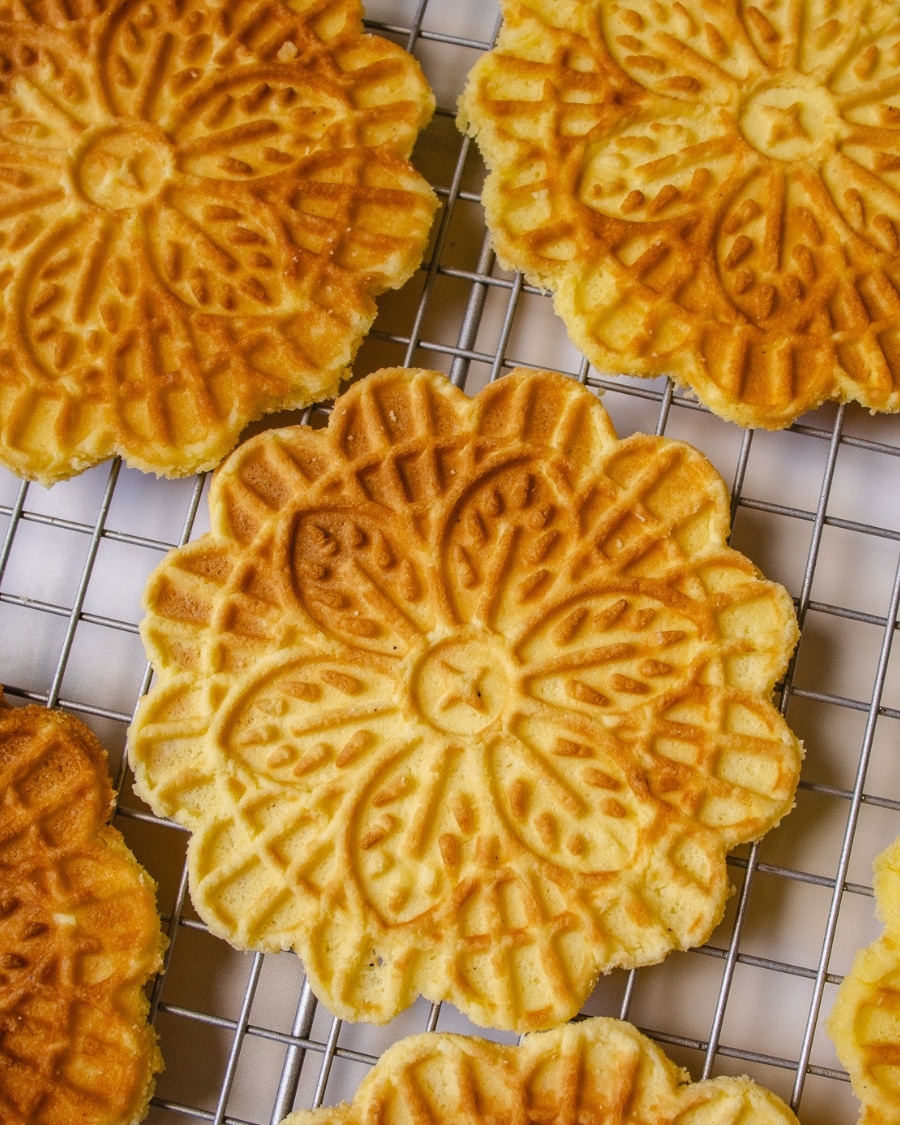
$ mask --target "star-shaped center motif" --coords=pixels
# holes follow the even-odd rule
[[[467,706],[480,713],[486,713],[488,708],[485,696],[485,682],[490,670],[486,665],[480,666],[477,672],[472,673],[458,667],[448,660],[442,660],[440,666],[458,678],[458,683],[441,700],[439,706],[442,712],[457,706]]]
[[[777,84],[767,83],[748,92],[738,112],[738,125],[745,139],[761,154],[784,162],[821,158],[824,151],[833,146],[840,131],[839,115],[831,95],[806,76],[796,74]]]
[[[500,645],[493,639],[469,635],[450,637],[429,650],[414,671],[411,686],[411,699],[425,721],[446,734],[473,736],[502,717],[510,691],[509,668]]]
[[[789,105],[785,106],[775,105],[765,105],[761,107],[763,111],[771,120],[768,138],[768,145],[773,146],[791,140],[802,140],[811,138],[811,132],[806,128],[801,119],[801,113],[804,107],[802,102],[795,101]]]

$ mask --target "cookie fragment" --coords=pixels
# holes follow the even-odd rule
[[[548,1031],[529,1033],[518,1046],[503,1046],[486,1040],[436,1032],[412,1036],[393,1045],[374,1066],[349,1104],[296,1112],[285,1119],[281,1125],[357,1125],[372,1120],[394,1125],[414,1119],[422,1125],[478,1125],[485,1121],[576,1121],[584,1125],[669,1125],[690,1120],[691,1125],[728,1125],[749,1120],[756,1125],[797,1125],[797,1118],[780,1098],[746,1077],[719,1077],[692,1083],[688,1072],[671,1061],[657,1044],[626,1022],[604,1017],[595,1017]]]
[[[0,1117],[5,1125],[50,1125],[76,1121],[81,1125],[128,1125],[144,1118],[162,1061],[155,1033],[147,1021],[149,1003],[143,986],[161,967],[164,944],[156,908],[155,885],[109,821],[114,799],[104,750],[84,724],[70,715],[36,706],[6,707],[0,691]]]
[[[874,865],[874,887],[877,916],[885,923],[881,936],[856,954],[850,970],[839,987],[826,1027],[840,1060],[848,1071],[854,1092],[861,1103],[860,1125],[888,1125],[900,1119],[900,842],[900,837],[876,858]]]

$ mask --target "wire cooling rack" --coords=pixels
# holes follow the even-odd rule
[[[849,408],[822,408],[782,433],[744,432],[677,394],[666,380],[600,380],[569,343],[547,297],[495,266],[478,201],[483,171],[477,151],[454,127],[455,104],[470,66],[494,39],[498,15],[495,0],[370,0],[366,18],[371,29],[403,44],[419,58],[436,92],[439,110],[414,155],[442,201],[428,258],[404,291],[381,299],[379,319],[358,357],[358,373],[397,363],[437,368],[472,392],[513,365],[545,366],[573,374],[600,391],[621,437],[639,429],[686,439],[706,453],[733,490],[734,544],[795,596],[803,639],[782,686],[780,706],[808,749],[795,811],[759,845],[739,850],[728,861],[735,892],[725,918],[706,946],[635,972],[617,971],[602,979],[584,1012],[625,1017],[653,1037],[696,1078],[745,1072],[789,1101],[805,1124],[855,1122],[858,1108],[823,1024],[854,951],[878,935],[871,885],[871,861],[900,831],[900,654],[892,653],[900,598],[900,421]],[[150,1125],[276,1123],[293,1108],[332,1104],[350,1096],[378,1055],[400,1036],[428,1029],[477,1031],[449,1006],[419,1002],[384,1028],[335,1021],[311,996],[296,956],[238,953],[206,932],[187,896],[184,831],[154,818],[132,793],[124,752],[126,726],[150,678],[137,629],[143,583],[166,550],[206,531],[205,478],[161,482],[113,462],[47,491],[0,470],[0,678],[11,701],[62,706],[84,718],[108,749],[120,795],[116,824],[159,884],[159,907],[171,941],[167,964],[153,991],[152,1010],[166,1062],[147,1120]]]

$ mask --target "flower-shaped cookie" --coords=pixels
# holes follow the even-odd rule
[[[215,465],[232,448],[246,423],[276,409],[301,406],[333,396],[375,314],[375,296],[406,281],[421,261],[436,205],[434,193],[408,161],[414,140],[433,112],[434,97],[413,57],[388,40],[363,33],[359,0],[269,3],[264,0],[118,0],[81,8],[69,19],[64,5],[24,5],[3,16],[0,91],[0,464],[47,485],[117,453],[140,469],[172,477]]]
[[[105,752],[86,726],[68,714],[35,706],[7,708],[0,689],[0,1120],[6,1125],[133,1125],[146,1115],[156,1073],[163,1067],[154,1031],[147,1021],[149,1002],[143,986],[161,966],[164,943],[157,913],[154,883],[133,856],[118,831],[108,824],[114,801]]]
[[[729,503],[722,481],[701,454],[679,442],[641,435],[619,442],[596,396],[565,375],[517,370],[470,399],[434,371],[389,369],[366,377],[342,395],[325,432],[300,426],[267,433],[239,448],[217,473],[210,497],[212,531],[168,556],[148,581],[142,634],[159,681],[140,706],[129,740],[139,790],[156,811],[190,827],[191,897],[212,929],[242,947],[298,950],[317,994],[340,1016],[384,1021],[421,995],[452,1001],[480,1024],[524,1029],[554,1025],[577,1011],[601,970],[658,961],[671,949],[700,944],[719,920],[728,892],[725,851],[764,833],[791,808],[801,757],[799,745],[768,698],[798,637],[793,605],[783,588],[763,579],[747,559],[725,546]]]
[[[296,1112],[285,1119],[282,1125],[359,1125],[376,1120],[384,1125],[404,1125],[412,1119],[421,1125],[479,1125],[486,1121],[545,1122],[577,1122],[581,1125],[677,1125],[735,1125],[738,1121],[759,1125],[798,1125],[796,1117],[779,1097],[745,1077],[724,1076],[692,1084],[688,1072],[671,1061],[657,1044],[626,1022],[596,1016],[549,1031],[528,1034],[517,1047],[449,1033],[418,1034],[397,1042],[382,1056],[360,1086],[351,1103]]]
[[[892,1125],[900,1119],[900,842],[899,838],[876,859],[874,865],[874,887],[877,915],[884,923],[884,932],[875,942],[858,952],[849,972],[840,986],[827,1023],[827,1029],[840,1059],[848,1070],[855,1093],[861,1104],[860,1125]]]
[[[578,0],[562,5],[540,0],[502,0],[505,22],[496,47],[475,65],[460,103],[460,125],[475,136],[490,169],[483,198],[499,259],[555,293],[555,306],[575,343],[600,371],[671,375],[717,414],[744,425],[779,429],[824,400],[857,401],[877,412],[900,410],[900,98],[896,93],[896,6],[886,0],[858,0],[838,6],[824,0],[676,3],[653,0]]]

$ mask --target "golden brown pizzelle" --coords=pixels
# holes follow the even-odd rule
[[[877,915],[885,925],[881,936],[857,954],[849,971],[840,986],[826,1025],[839,1057],[849,1073],[854,1091],[861,1104],[860,1125],[892,1125],[900,1119],[900,842],[899,838],[874,860],[874,888]]]
[[[404,1125],[413,1119],[420,1125],[479,1125],[483,1122],[577,1122],[581,1125],[667,1125],[735,1125],[738,1121],[762,1125],[797,1125],[797,1118],[779,1097],[746,1077],[720,1077],[692,1083],[688,1072],[671,1061],[657,1044],[626,1021],[596,1017],[547,1031],[528,1033],[517,1047],[455,1034],[434,1032],[411,1036],[391,1046],[365,1078],[350,1103],[290,1114],[281,1125],[358,1125],[376,1120],[384,1125]]]
[[[0,5],[0,465],[48,485],[118,453],[134,468],[174,477],[213,467],[233,447],[246,423],[275,410],[304,406],[334,396],[374,316],[376,296],[407,281],[421,262],[438,199],[408,160],[415,138],[433,114],[434,97],[417,62],[397,44],[363,31],[360,0],[186,0],[119,0],[63,5],[14,1]]]
[[[720,918],[729,892],[724,853],[767,832],[792,806],[802,750],[769,698],[799,635],[791,597],[727,545],[728,491],[707,460],[684,443],[640,434],[619,442],[597,395],[563,374],[517,369],[470,398],[435,371],[395,368],[370,374],[339,397],[326,430],[297,426],[268,432],[243,444],[216,473],[210,495],[211,532],[168,555],[148,581],[141,632],[157,678],[131,725],[129,751],[141,797],[190,829],[191,896],[210,929],[240,947],[297,950],[316,994],[341,1017],[383,1022],[421,995],[454,1003],[480,1025],[524,1029],[553,1026],[577,1012],[600,972],[645,963],[705,940]]]
[[[130,1125],[144,1119],[162,1060],[154,1031],[148,1022],[149,1003],[143,987],[161,966],[164,943],[156,907],[155,884],[109,822],[114,801],[105,752],[89,729],[72,715],[38,706],[8,707],[0,690],[0,1119],[7,1125]]]
[[[503,26],[494,48],[476,62],[459,103],[459,126],[476,138],[489,170],[482,198],[499,261],[554,293],[555,306],[574,342],[600,372],[671,376],[720,416],[746,426],[778,429],[825,400],[856,401],[875,412],[900,410],[900,106],[894,93],[896,8],[886,0],[774,0],[768,3],[635,0],[502,0]]]

